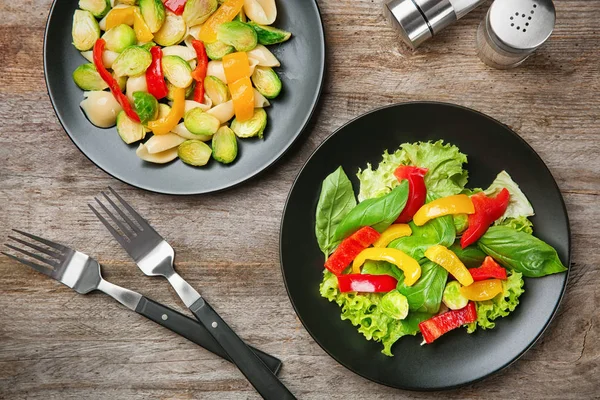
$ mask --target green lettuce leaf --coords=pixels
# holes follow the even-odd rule
[[[533,225],[531,221],[525,216],[514,218],[508,218],[501,220],[496,221],[494,225],[499,226],[506,226],[514,229],[518,231],[524,232],[529,234],[533,234]]]
[[[504,188],[508,190],[510,194],[510,199],[506,211],[499,221],[502,221],[508,218],[527,217],[535,215],[532,205],[516,183],[506,171],[502,171],[497,176],[488,189],[483,192],[488,196],[494,196]]]

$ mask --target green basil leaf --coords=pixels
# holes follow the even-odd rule
[[[428,260],[421,264],[422,274],[418,281],[412,286],[406,286],[404,283],[404,278],[399,279],[398,283],[397,290],[407,298],[410,311],[430,313],[438,313],[442,299],[443,292],[447,281],[448,273],[445,269],[437,264]]]
[[[458,241],[449,248],[449,249],[454,252],[467,268],[475,268],[480,267],[486,257],[486,253],[485,253],[475,245],[469,246],[464,249],[462,249]]]
[[[552,274],[566,271],[567,269],[561,262],[555,249],[543,241],[527,233],[504,226],[492,226],[488,230],[480,239],[478,243],[479,247],[487,254],[491,256],[506,268],[522,273],[525,277],[540,277]]]
[[[380,232],[382,232],[390,226],[397,218],[405,207],[408,196],[408,181],[404,180],[403,182],[386,195],[376,198],[366,200],[360,203],[350,211],[338,226],[335,233],[334,240],[341,240],[358,230],[360,227],[370,226]]]
[[[337,226],[343,219],[356,205],[356,201],[352,185],[341,165],[338,169],[325,178],[322,184],[322,188],[316,210],[316,216],[315,231],[318,243],[321,250],[327,257],[336,245],[333,239]]]
[[[362,274],[379,275],[389,275],[394,277],[397,279],[403,278],[403,274],[401,270],[395,265],[385,261],[381,261],[367,260],[363,265],[361,271]]]
[[[423,259],[425,250],[434,245],[439,244],[448,247],[454,243],[456,236],[455,229],[452,216],[446,216],[434,219],[419,227],[412,222],[409,223],[412,230],[412,235],[394,240],[388,246],[402,251],[414,258],[418,260]]]

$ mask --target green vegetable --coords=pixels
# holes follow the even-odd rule
[[[523,287],[524,283],[521,273],[514,272],[509,275],[507,280],[502,282],[503,288],[503,292],[491,300],[480,302],[476,302],[477,316],[477,322],[469,324],[467,329],[468,333],[472,333],[476,330],[478,326],[484,329],[493,329],[495,326],[494,320],[500,317],[504,317],[514,310],[519,303],[519,297],[524,291]]]
[[[235,48],[234,47],[219,41],[212,43],[205,43],[205,48],[208,57],[212,60],[221,60],[224,56],[234,52]]]
[[[402,320],[406,318],[408,314],[409,310],[408,302],[406,297],[396,290],[387,293],[382,297],[380,305],[383,312],[392,318],[398,320]]]
[[[162,26],[154,35],[154,41],[161,46],[171,46],[180,43],[184,38],[187,32],[187,27],[182,17],[168,13]]]
[[[114,73],[116,77],[125,76],[137,76],[143,74],[151,64],[152,58],[150,52],[138,46],[130,46],[119,55],[113,64],[112,67]]]
[[[217,0],[187,0],[183,13],[183,18],[187,26],[193,26],[202,24],[209,18],[211,14],[215,12],[218,6]]]
[[[227,85],[221,81],[218,77],[212,76],[207,76],[204,81],[205,92],[209,97],[213,103],[213,107],[214,106],[227,102],[230,98],[230,94]]]
[[[394,277],[399,280],[403,278],[403,272],[395,265],[388,262],[382,261],[367,260],[363,265],[361,271],[362,274],[377,275],[389,275]]]
[[[150,51],[151,48],[157,45],[156,44],[156,43],[152,41],[148,42],[141,45],[139,46],[143,48],[146,50]]]
[[[514,218],[510,217],[505,219],[496,221],[495,224],[497,226],[506,226],[516,230],[524,232],[529,234],[533,234],[533,225],[531,221],[525,216]]]
[[[408,197],[408,182],[404,181],[388,194],[382,197],[366,200],[354,207],[344,218],[337,227],[333,241],[340,241],[353,233],[361,227],[370,226],[381,232],[388,228],[397,218],[404,208]]]
[[[143,125],[150,121],[157,119],[158,113],[159,104],[156,98],[152,95],[148,93],[139,91],[133,93],[134,105],[135,110],[138,115]]]
[[[108,86],[104,80],[100,76],[96,69],[95,65],[92,62],[87,64],[83,64],[76,68],[72,75],[75,83],[78,87],[86,91],[97,91],[106,89]]]
[[[450,144],[444,144],[441,140],[434,143],[430,142],[419,142],[411,144],[407,143],[401,145],[399,150],[392,154],[384,152],[383,159],[375,171],[369,163],[366,169],[360,171],[357,175],[360,181],[359,201],[383,195],[389,192],[400,183],[393,173],[399,165],[415,165],[429,170],[424,179],[427,189],[442,197],[460,193],[467,182],[468,176],[467,170],[463,169],[463,164],[467,162],[467,157],[459,151],[458,147]]]
[[[213,158],[219,162],[226,164],[233,162],[236,159],[238,151],[237,140],[234,132],[226,126],[222,126],[215,134],[212,139]]]
[[[529,217],[534,215],[533,207],[519,187],[512,179],[510,175],[506,171],[502,171],[497,176],[488,189],[483,192],[489,196],[494,196],[504,188],[508,190],[510,194],[509,204],[504,214],[500,220],[503,220],[507,218]]]
[[[134,30],[130,26],[123,24],[115,26],[106,32],[102,37],[106,43],[106,49],[119,53],[123,52],[127,48],[136,44],[137,40]]]
[[[547,275],[566,271],[567,269],[561,262],[555,249],[543,241],[527,233],[517,231],[509,227],[503,226],[492,226],[488,230],[480,239],[478,243],[479,247],[487,254],[491,256],[506,268],[521,273],[527,277],[539,277]]]
[[[458,310],[463,308],[467,306],[469,300],[460,293],[461,284],[457,281],[452,281],[447,283],[445,288],[443,292],[442,301],[449,309],[454,310]]]
[[[422,274],[418,281],[412,286],[405,286],[403,277],[398,280],[397,290],[406,297],[409,305],[410,311],[423,312],[433,314],[438,312],[441,304],[443,292],[447,281],[448,273],[444,268],[428,260],[421,264]]]
[[[196,135],[201,135],[212,136],[217,132],[220,126],[220,121],[212,115],[204,112],[201,108],[197,107],[187,111],[184,117],[184,125],[190,132]]]
[[[394,240],[388,246],[402,251],[414,258],[418,260],[423,259],[425,250],[434,245],[439,244],[448,247],[454,243],[456,236],[452,216],[445,216],[428,221],[424,226],[417,227],[412,221],[409,224],[412,230],[412,235]]]
[[[186,62],[183,58],[173,55],[162,57],[162,64],[163,72],[167,80],[175,86],[179,88],[186,88],[191,85],[193,80],[192,75],[192,70],[188,62]]]
[[[455,214],[457,215],[453,215],[453,221],[457,235],[465,231],[468,227],[468,215],[466,214]]]
[[[463,264],[468,268],[475,268],[480,267],[484,260],[486,256],[484,252],[475,245],[469,246],[464,249],[462,249],[458,240],[448,249],[454,252]]]
[[[118,115],[117,114],[116,125],[117,131],[119,135],[126,144],[130,144],[139,141],[145,138],[146,132],[143,125],[132,120],[128,117],[124,111],[120,111]]]
[[[167,81],[166,84],[168,89],[167,98],[170,101],[174,101],[174,91],[177,87],[175,86],[171,83]],[[192,82],[192,84],[185,89],[185,97],[187,98],[191,96],[194,90],[195,86],[194,82]]]
[[[264,96],[269,99],[273,99],[277,97],[280,93],[282,88],[282,84],[280,79],[273,69],[269,67],[263,67],[257,66],[254,71],[251,77],[253,83],[257,90]]]
[[[316,215],[315,232],[320,249],[324,253],[326,259],[338,243],[334,241],[334,235],[337,227],[343,219],[356,205],[353,189],[350,181],[341,166],[332,173],[326,177],[322,184],[320,196],[316,209]]]
[[[101,19],[109,12],[111,8],[109,0],[79,0],[79,8],[83,10],[88,11],[96,18]]]
[[[233,120],[231,124],[231,128],[239,138],[246,138],[258,136],[259,138],[263,138],[264,131],[266,127],[267,123],[267,115],[264,109],[260,108],[255,108],[253,117],[248,120],[241,122],[237,120],[237,118]]]
[[[233,21],[247,22],[247,18],[244,12],[243,7],[242,10],[234,17]]]
[[[291,37],[291,33],[286,31],[269,26],[265,26],[250,22],[249,25],[251,25],[257,33],[258,42],[263,45],[270,45],[280,43],[287,41]]]
[[[153,34],[159,31],[163,25],[166,19],[166,15],[165,8],[161,0],[139,0],[139,5],[140,11],[144,20]]]
[[[92,49],[95,43],[100,36],[100,29],[96,20],[90,11],[76,10],[73,16],[72,34],[73,44],[79,51],[86,51]]]
[[[212,149],[205,143],[199,140],[187,140],[178,146],[178,155],[181,160],[185,163],[194,166],[203,166],[207,164],[210,159],[212,153]]]
[[[217,29],[217,39],[226,44],[233,46],[238,52],[246,52],[255,48],[257,44],[257,35],[254,29],[249,25],[245,23],[237,21],[232,21],[221,24]]]

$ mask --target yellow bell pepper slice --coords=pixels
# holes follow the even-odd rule
[[[217,41],[217,27],[224,23],[232,21],[236,15],[240,12],[244,4],[244,0],[226,0],[206,21],[202,26],[199,36],[200,40],[206,43],[213,43]]]
[[[435,245],[428,248],[424,253],[425,257],[435,263],[440,265],[456,278],[456,279],[461,285],[466,286],[472,285],[474,281],[468,270],[456,255],[456,254],[444,246],[440,245]]]
[[[368,248],[360,252],[353,262],[352,269],[353,274],[360,274],[360,268],[366,260],[383,261],[389,262],[395,265],[404,272],[404,282],[407,286],[411,286],[417,282],[421,275],[421,268],[419,264],[416,260],[405,253],[399,250],[391,248]]]
[[[169,113],[166,117],[153,121],[148,122],[148,127],[154,134],[161,135],[169,133],[178,125],[180,120],[183,118],[185,111],[185,89],[181,88],[175,88],[173,94],[174,99],[173,104]]]
[[[123,8],[114,8],[107,14],[106,19],[106,31],[107,31],[116,26],[123,24],[131,26],[134,24],[134,7],[125,7]]]
[[[250,65],[247,53],[243,52],[237,52],[226,55],[222,59],[222,63],[227,81],[228,82],[234,82],[242,78],[251,76],[250,69]]]
[[[133,9],[133,25],[136,36],[138,42],[145,43],[149,42],[153,40],[154,36],[142,16],[139,8],[135,7]]]
[[[244,77],[228,85],[232,97],[235,115],[237,120],[241,122],[245,121],[253,117],[254,113],[254,103],[255,105],[254,93],[251,81],[249,77]]]
[[[412,234],[412,230],[408,224],[393,224],[383,232],[377,241],[373,245],[374,247],[379,248],[385,248],[390,243],[397,238],[409,236]]]
[[[469,300],[476,301],[480,301],[491,300],[499,294],[503,292],[503,288],[502,281],[498,279],[491,279],[489,280],[479,281],[472,284],[466,287],[461,287],[459,290],[462,295]]]
[[[473,204],[471,200],[467,195],[460,194],[458,195],[450,196],[438,199],[428,203],[422,206],[413,217],[413,221],[417,226],[421,226],[430,220],[439,217],[454,214],[472,214],[475,212]]]

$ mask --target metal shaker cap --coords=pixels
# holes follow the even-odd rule
[[[453,7],[449,0],[390,0],[385,5],[388,16],[400,34],[402,38],[411,48],[415,49],[425,41],[458,19]]]
[[[531,53],[543,44],[550,36],[554,29],[556,17],[554,3],[550,0],[496,0],[490,8],[487,18],[487,29],[490,39],[503,50],[510,53]]]

